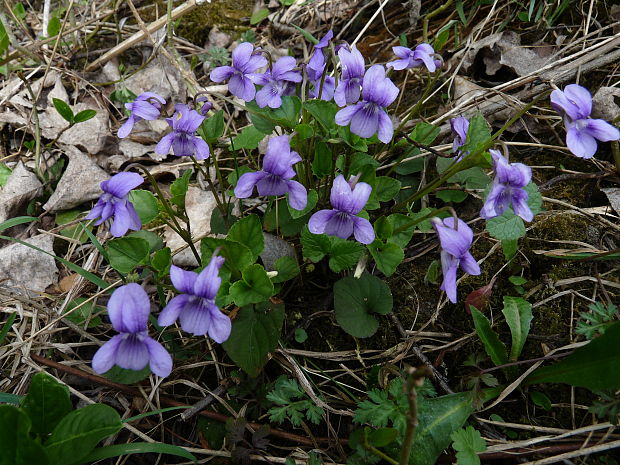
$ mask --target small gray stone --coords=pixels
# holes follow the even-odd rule
[[[103,170],[88,156],[73,146],[64,146],[65,152],[69,158],[69,162],[67,167],[57,186],[55,191],[43,207],[47,212],[54,212],[71,209],[85,202],[97,199],[102,193],[100,183],[108,179],[109,175]]]
[[[0,249],[0,287],[19,294],[34,296],[42,292],[57,281],[58,270],[54,258],[50,255],[18,243],[14,243]],[[53,236],[45,234],[40,234],[24,241],[49,253],[53,253]]]
[[[275,270],[274,266],[276,261],[280,258],[285,256],[289,256],[296,259],[295,249],[290,243],[272,234],[264,232],[263,234],[264,238],[264,248],[260,256],[267,271],[273,271]]]
[[[22,162],[19,162],[9,177],[4,187],[0,188],[0,223],[18,214],[20,208],[41,193],[42,184],[38,179],[35,174],[26,169]]]

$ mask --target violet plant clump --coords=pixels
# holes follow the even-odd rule
[[[578,157],[588,159],[594,156],[598,148],[597,141],[615,141],[620,139],[620,132],[616,127],[601,119],[593,119],[589,117],[592,111],[592,96],[586,88],[576,84],[570,84],[565,87],[564,91],[556,89],[551,92],[551,106],[562,115],[566,129],[566,144],[570,151]]]
[[[151,305],[147,293],[137,283],[130,283],[116,289],[110,298],[107,308],[109,317],[113,327],[119,334],[115,335],[96,352],[92,361],[93,370],[98,373],[105,373],[115,365],[126,369],[139,371],[149,365],[152,372],[161,377],[168,377],[172,370],[172,359],[170,355],[160,343],[148,336],[147,324]]]
[[[288,56],[279,58],[265,73],[252,74],[251,78],[254,83],[263,86],[256,94],[256,102],[259,107],[263,108],[267,106],[273,109],[279,108],[282,104],[282,97],[293,95],[296,89],[295,84],[300,83],[303,79],[300,71],[294,69],[297,67],[295,58]]]
[[[137,231],[141,229],[141,221],[133,205],[128,198],[129,192],[145,182],[140,174],[129,172],[122,172],[113,176],[108,180],[101,182],[101,188],[103,192],[96,204],[86,217],[86,219],[91,220],[97,219],[95,226],[99,225],[113,217],[112,224],[110,228],[110,233],[115,237],[120,237],[126,234],[128,230],[132,230]]]

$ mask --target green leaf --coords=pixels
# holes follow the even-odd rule
[[[49,460],[45,451],[39,442],[34,440],[30,435],[31,425],[31,421],[24,410],[12,405],[0,405],[0,442],[0,464],[5,465],[49,465]]]
[[[318,196],[317,191],[313,189],[308,191],[307,198],[307,203],[306,207],[302,210],[297,210],[290,206],[290,200],[288,203],[288,209],[289,213],[293,219],[297,219],[306,215],[312,211],[316,205],[318,200]],[[289,194],[287,194],[287,199],[289,198]]]
[[[87,109],[77,113],[74,117],[73,122],[76,123],[81,123],[89,120],[95,117],[97,113],[97,111],[92,109]]]
[[[150,253],[154,252],[163,248],[164,244],[162,238],[157,234],[151,231],[145,230],[140,230],[132,232],[126,237],[131,238],[137,238],[145,240],[149,245],[149,251]],[[145,259],[145,263],[147,262]]]
[[[129,200],[133,205],[139,217],[142,224],[145,225],[149,223],[156,218],[159,212],[157,199],[152,193],[146,190],[132,190],[129,194]]]
[[[518,249],[518,239],[512,239],[510,240],[501,240],[502,249],[505,259],[508,260],[512,259],[515,256]]]
[[[161,274],[165,274],[169,273],[169,269],[171,264],[171,250],[168,246],[164,248],[159,250],[152,256],[151,265]]]
[[[244,269],[242,273],[242,279],[232,284],[229,291],[234,303],[241,307],[250,304],[263,302],[273,295],[274,291],[274,287],[265,270],[260,264],[252,264]]]
[[[66,308],[65,313],[66,313],[65,318],[79,326],[84,327],[85,322],[88,321],[87,329],[99,326],[102,322],[99,316],[92,318],[92,314],[103,309],[95,305],[95,300],[88,301],[88,299],[83,297],[78,297],[69,302]]]
[[[150,251],[150,245],[146,240],[136,237],[125,237],[114,239],[108,242],[107,248],[110,264],[113,268],[122,273],[129,273],[137,266],[146,260]]]
[[[317,141],[315,148],[315,154],[312,166],[313,173],[319,178],[323,178],[333,173],[333,155],[331,150],[325,142],[321,141]]]
[[[414,225],[407,228],[402,231],[391,235],[387,242],[398,244],[402,249],[406,247],[410,241],[413,235],[416,226]],[[413,219],[405,215],[399,213],[395,213],[388,216],[387,218],[392,227],[393,231],[407,224],[412,222]]]
[[[491,131],[486,121],[482,115],[479,113],[469,119],[469,126],[466,139],[466,143],[459,149],[464,153],[471,153],[483,147],[487,141],[491,138]]]
[[[270,302],[261,305],[242,307],[232,324],[231,336],[221,345],[233,361],[248,374],[253,377],[257,376],[267,359],[268,354],[276,348],[284,319],[284,305]]]
[[[390,444],[395,441],[398,436],[398,431],[394,428],[380,428],[373,431],[368,435],[368,440],[369,444],[375,447],[384,447]]]
[[[236,136],[233,140],[233,150],[247,149],[252,150],[257,148],[259,143],[266,135],[260,131],[253,126],[248,126],[242,130],[240,134]]]
[[[487,451],[486,443],[478,431],[471,426],[466,427],[468,428],[462,428],[452,433],[451,438],[453,442],[452,446],[457,452],[457,461],[458,465],[480,465],[480,459],[476,453]]]
[[[293,129],[299,122],[302,105],[301,100],[296,96],[284,96],[282,99],[282,105],[276,109],[270,109],[270,113],[273,120],[281,126]]]
[[[53,37],[57,35],[60,31],[61,27],[61,23],[59,18],[57,16],[53,16],[48,23],[47,32],[48,37]]]
[[[13,405],[18,406],[23,398],[25,397],[23,396],[8,393],[0,392],[0,403],[12,404]],[[16,316],[15,312],[12,316]]]
[[[308,335],[306,331],[302,328],[296,328],[294,334],[295,341],[298,343],[302,343],[306,341],[308,339]]]
[[[523,220],[518,216],[517,216],[509,209],[502,215],[491,219],[487,221],[486,228],[490,235],[496,239],[502,240],[516,240],[521,237],[525,236],[526,230]]]
[[[122,425],[118,413],[113,408],[103,404],[93,404],[71,412],[62,419],[55,428],[50,438],[46,443],[45,447],[51,462],[57,464],[71,465],[82,463],[84,458],[94,449],[97,444],[106,437],[114,434],[120,430]]]
[[[4,187],[6,184],[12,172],[12,171],[6,164],[2,163],[0,163],[0,187]]]
[[[304,226],[301,235],[302,253],[304,257],[315,263],[323,259],[323,257],[329,253],[331,249],[331,242],[328,236],[324,234],[314,234],[310,232],[307,226]]]
[[[223,135],[225,127],[224,114],[223,110],[220,110],[208,118],[203,121],[201,128],[203,131],[203,136],[206,142],[212,143],[215,142]]]
[[[268,112],[269,108],[261,108],[253,101],[251,102],[247,102],[246,105],[249,111],[248,112],[252,125],[259,131],[265,135],[270,135],[274,131],[276,124],[270,117]]]
[[[337,237],[330,237],[331,246],[329,253],[329,266],[331,270],[337,273],[351,268],[358,262],[362,255],[364,250],[362,245],[356,242],[344,240]]]
[[[338,323],[347,333],[353,336],[362,338],[372,336],[378,328],[379,323],[372,313],[376,313],[384,315],[391,312],[393,303],[391,291],[386,283],[380,279],[365,272],[359,279],[352,277],[346,277],[334,283],[334,302],[335,316]]]
[[[58,113],[60,114],[63,119],[70,123],[74,123],[74,115],[72,110],[70,106],[64,101],[57,98],[53,98],[53,104]]]
[[[17,316],[17,311],[11,313],[4,322],[3,321],[2,327],[0,330],[0,345],[2,344],[4,340],[11,328]],[[0,402],[2,402],[1,399]]]
[[[508,363],[508,357],[505,345],[500,341],[498,336],[492,329],[489,320],[478,310],[474,307],[470,306],[471,313],[473,318],[476,331],[484,346],[486,352],[491,358],[495,365],[502,365]]]
[[[524,381],[528,384],[549,383],[564,383],[579,387],[584,387],[594,391],[598,391],[607,389],[614,390],[620,388],[620,343],[620,322],[616,322],[607,329],[604,334],[596,338],[586,345],[577,349],[570,355],[561,361],[553,365],[539,368],[535,371]]]
[[[262,229],[262,225],[258,216],[253,214],[241,219],[231,226],[227,236],[227,239],[241,243],[250,249],[253,255],[253,261],[255,261],[264,248],[264,238]]]
[[[326,101],[313,99],[314,100],[309,100],[303,103],[303,108],[309,112],[321,125],[325,130],[328,133],[336,129],[335,116],[338,110],[336,103]]]
[[[404,251],[400,246],[394,243],[390,243],[384,244],[379,241],[376,241],[367,246],[376,263],[378,269],[386,276],[391,276],[404,258]]]
[[[308,139],[314,135],[314,131],[313,127],[309,124],[301,123],[302,124],[298,124],[295,128],[295,132],[300,136],[301,140],[305,140]]]
[[[28,415],[32,423],[32,432],[40,434],[44,436],[52,432],[55,427],[62,418],[73,410],[68,387],[60,383],[45,372],[39,372],[33,376],[28,392],[21,405],[21,406]]]
[[[381,216],[375,221],[373,226],[374,228],[375,234],[378,239],[382,241],[386,241],[392,237],[394,228],[386,216]]]
[[[270,13],[268,9],[266,8],[261,8],[261,9],[252,14],[251,18],[250,19],[250,23],[251,25],[255,25],[261,22],[268,17]]]
[[[380,176],[376,178],[376,179],[373,191],[374,196],[381,202],[386,202],[392,200],[399,193],[401,186],[401,182],[393,178],[384,176]]]
[[[0,21],[0,55],[4,55],[8,48],[10,43],[9,37],[2,21]]]
[[[87,241],[88,237],[84,230],[85,226],[81,223],[78,223],[63,229],[59,231],[60,235],[77,240],[83,243]],[[78,218],[82,214],[81,210],[71,210],[60,212],[55,215],[55,222],[57,225],[61,225],[69,223]],[[88,226],[88,230],[92,231],[92,226]]]
[[[414,441],[409,462],[410,465],[427,465],[435,463],[440,454],[449,446],[451,434],[463,425],[474,409],[471,392],[453,394],[430,399],[418,397],[418,417],[419,425],[415,432]]]
[[[115,457],[141,453],[150,453],[165,454],[177,456],[196,462],[196,457],[184,449],[178,446],[161,443],[134,442],[129,444],[119,444],[102,447],[94,450],[80,461],[81,464],[91,463]]]
[[[223,269],[231,273],[237,271],[241,271],[253,263],[253,252],[246,246],[238,242],[227,239],[207,237],[202,239],[201,244],[201,254],[203,263],[208,263],[214,251],[219,247],[221,248],[217,255],[225,257]]]
[[[531,304],[523,299],[518,297],[514,297],[504,296],[503,300],[504,306],[502,311],[510,328],[512,337],[512,344],[509,359],[512,361],[516,361],[520,355],[530,330],[530,325],[533,318]]]
[[[171,197],[170,202],[178,208],[183,210],[185,206],[185,200],[189,185],[190,178],[192,174],[192,170],[186,170],[181,177],[177,178],[170,186],[170,191]]]
[[[274,267],[276,272],[277,270],[278,275],[272,278],[272,282],[277,283],[288,281],[296,276],[300,273],[300,269],[296,259],[292,257],[288,256],[282,256],[275,261]]]
[[[447,190],[443,190],[435,192],[435,196],[445,202],[452,202],[459,203],[463,201],[468,197],[468,193],[460,190],[455,190],[449,189]]]
[[[530,392],[530,397],[533,403],[547,411],[551,410],[552,406],[551,401],[548,396],[541,392],[535,391]]]
[[[440,132],[440,128],[433,125],[425,122],[417,123],[409,137],[417,142],[421,144],[428,145],[432,144]]]
[[[24,19],[26,15],[26,11],[24,6],[21,2],[17,2],[19,3],[16,3],[12,10],[15,15],[19,20],[23,20]]]
[[[536,184],[531,182],[523,188],[528,194],[528,200],[527,202],[533,214],[535,215],[539,213],[543,210],[543,200],[541,195]]]

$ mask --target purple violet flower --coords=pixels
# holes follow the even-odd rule
[[[167,377],[172,371],[172,359],[170,355],[160,343],[148,336],[147,326],[150,309],[150,302],[148,296],[142,287],[135,283],[130,283],[115,290],[110,298],[107,308],[109,317],[113,327],[119,334],[114,336],[97,351],[92,360],[92,367],[94,371],[101,374],[106,372],[116,365],[122,368],[137,371],[142,370],[148,363],[152,372],[161,377]]]
[[[220,269],[224,262],[224,258],[214,254],[209,263],[199,274],[171,265],[170,272],[170,277],[173,284],[182,294],[171,299],[159,316],[158,321],[159,326],[170,326],[179,318],[182,330],[197,336],[208,334],[216,343],[221,343],[227,340],[231,332],[231,319],[220,310],[215,303],[215,299],[221,284],[221,279],[218,275]]]
[[[460,116],[455,118],[450,119],[451,130],[455,136],[453,143],[452,151],[455,153],[461,154],[459,148],[465,144],[469,127],[469,122],[467,118]]]
[[[314,52],[306,66],[306,70],[309,80],[313,86],[309,93],[309,98],[318,98],[320,90],[321,96],[321,100],[329,101],[333,98],[335,86],[335,78],[327,75],[322,79],[326,66],[326,62],[323,49],[328,46],[329,42],[333,37],[333,31],[330,30],[321,40],[319,43],[314,46]],[[321,80],[323,80],[323,86],[321,90]]]
[[[441,260],[443,276],[443,280],[440,289],[445,291],[451,303],[457,303],[457,288],[456,277],[459,266],[466,272],[472,275],[479,275],[481,272],[479,265],[469,251],[473,241],[473,232],[465,222],[459,219],[455,230],[454,217],[449,217],[442,220],[434,217],[431,221],[439,237],[441,248]]]
[[[368,183],[358,182],[352,187],[345,179],[343,175],[339,175],[334,181],[331,191],[330,200],[333,210],[326,209],[318,211],[311,216],[308,223],[309,231],[314,234],[325,234],[347,239],[353,234],[356,240],[363,244],[369,244],[374,241],[375,235],[372,225],[367,219],[357,216],[366,204],[373,188]]]
[[[170,118],[166,118],[167,123],[169,124],[173,131],[162,138],[155,148],[155,152],[161,155],[167,155],[171,147],[175,156],[195,156],[197,160],[204,160],[210,156],[210,150],[208,144],[200,137],[195,135],[195,133],[202,123],[205,118],[195,110],[191,110],[186,104],[175,104],[176,113]]]
[[[250,42],[245,42],[238,45],[232,52],[232,66],[223,66],[213,69],[210,74],[211,80],[218,83],[228,79],[228,88],[231,93],[244,101],[248,102],[254,99],[256,91],[251,79],[251,75],[257,71],[258,69],[267,65],[267,59],[263,56],[259,54],[254,54],[254,47]]]
[[[337,104],[342,107],[348,104],[354,104],[358,102],[361,94],[361,87],[364,76],[364,58],[354,45],[349,52],[344,46],[338,52],[341,64],[341,77],[334,94],[334,99]]]
[[[201,115],[206,117],[206,116],[208,112],[213,107],[213,103],[209,102],[207,97],[203,95],[204,96],[201,96],[196,99],[196,103],[200,103],[204,102],[201,107],[199,111]]]
[[[99,225],[113,216],[114,220],[109,232],[115,237],[120,237],[126,234],[129,229],[137,231],[141,229],[141,222],[132,203],[128,199],[128,195],[130,191],[143,183],[143,178],[139,174],[130,172],[122,172],[113,176],[108,180],[101,182],[100,186],[104,193],[100,197],[97,203],[86,217],[89,220],[99,219],[95,224],[95,226]]]
[[[336,123],[341,126],[345,126],[350,123],[351,132],[367,139],[377,132],[379,140],[385,143],[389,143],[393,135],[393,124],[385,110],[398,96],[399,90],[389,78],[385,77],[385,68],[381,65],[373,65],[366,72],[363,79],[362,92],[362,100],[354,105],[350,105],[338,111],[335,116]]]
[[[592,110],[592,98],[590,92],[585,88],[576,84],[570,84],[565,87],[564,91],[556,89],[551,94],[551,106],[563,116],[567,131],[566,144],[570,151],[578,157],[586,159],[593,157],[597,150],[597,141],[614,141],[620,139],[620,132],[616,127],[601,119],[593,119],[589,117]]]
[[[429,72],[434,72],[437,68],[441,67],[441,60],[434,58],[435,51],[432,46],[426,43],[422,43],[413,50],[402,46],[397,46],[393,47],[393,51],[399,59],[386,64],[387,67],[391,67],[396,70],[400,70],[418,67],[425,65]]]
[[[167,102],[160,96],[151,92],[144,92],[137,97],[133,102],[124,104],[125,106],[131,113],[128,119],[119,129],[117,135],[120,138],[124,138],[128,136],[133,128],[134,124],[141,120],[154,120],[160,117],[161,106]]]
[[[302,74],[298,71],[293,71],[296,65],[295,57],[285,56],[277,60],[270,69],[261,74],[254,74],[251,76],[253,83],[265,86],[256,93],[256,103],[261,108],[268,106],[273,109],[279,108],[282,104],[281,96],[293,95],[295,91],[295,83],[302,82]]]
[[[290,150],[290,143],[287,135],[269,138],[267,152],[263,159],[263,170],[255,172],[244,173],[239,179],[234,190],[236,198],[247,198],[251,196],[255,185],[259,194],[266,196],[272,195],[279,196],[289,193],[289,205],[296,210],[303,210],[307,204],[307,192],[305,187],[300,183],[291,179],[296,175],[292,166],[302,160],[298,153]]]
[[[480,213],[481,218],[488,219],[502,215],[511,204],[514,212],[514,213],[524,220],[528,222],[532,221],[534,215],[528,205],[528,194],[524,187],[528,185],[531,180],[532,172],[530,167],[521,163],[509,163],[507,159],[497,150],[489,150],[494,162],[495,179],[494,177],[491,189],[486,199],[483,207]]]

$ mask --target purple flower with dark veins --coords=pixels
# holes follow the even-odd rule
[[[614,141],[620,139],[620,131],[612,125],[601,119],[593,119],[589,117],[592,110],[592,98],[590,92],[585,88],[576,84],[570,84],[565,87],[564,91],[556,89],[551,94],[551,106],[562,115],[567,130],[566,145],[573,154],[581,158],[589,159],[597,152],[597,141]]]
[[[457,286],[456,279],[457,271],[459,267],[471,275],[479,275],[481,272],[479,265],[469,251],[473,241],[473,232],[465,222],[459,219],[455,230],[455,222],[453,217],[449,217],[442,220],[434,217],[431,221],[439,237],[440,243],[442,249],[440,254],[443,274],[443,281],[440,289],[445,291],[451,303],[457,303]]]
[[[290,143],[287,135],[269,138],[267,152],[263,159],[263,169],[256,172],[245,173],[240,177],[234,190],[235,196],[239,198],[247,198],[251,196],[255,185],[259,194],[266,196],[272,195],[279,196],[288,193],[290,206],[297,210],[303,210],[307,204],[307,191],[302,184],[292,179],[296,174],[292,166],[302,160],[298,153],[290,150]]]
[[[426,43],[422,43],[413,50],[409,48],[401,46],[397,46],[393,47],[393,51],[399,59],[386,64],[387,67],[391,67],[396,70],[400,70],[418,67],[425,65],[429,72],[434,72],[437,68],[441,67],[441,60],[434,58],[435,51],[432,46]]]
[[[113,327],[119,334],[114,336],[97,351],[92,360],[92,367],[94,371],[101,374],[106,372],[116,365],[122,368],[137,371],[142,370],[148,363],[152,372],[161,377],[167,377],[172,371],[172,359],[170,355],[160,343],[148,336],[147,326],[150,309],[150,304],[148,296],[142,287],[135,283],[130,283],[115,290],[110,298],[107,308],[109,317]]]
[[[170,272],[170,277],[173,284],[182,294],[171,299],[159,316],[158,321],[159,326],[170,326],[179,318],[182,330],[197,336],[208,334],[216,343],[221,343],[227,340],[231,332],[231,319],[220,310],[215,303],[215,299],[221,284],[221,279],[218,275],[220,269],[224,262],[224,258],[214,254],[209,263],[199,274],[171,265]]]
[[[126,234],[129,229],[137,231],[141,229],[141,222],[133,205],[128,199],[128,195],[130,191],[143,183],[143,178],[139,174],[130,172],[122,172],[113,176],[108,180],[101,182],[100,186],[104,193],[100,197],[97,203],[86,217],[89,220],[100,219],[95,223],[95,227],[114,216],[114,220],[110,229],[110,233],[115,237],[120,237]]]
[[[369,244],[374,241],[375,235],[372,225],[367,219],[357,216],[366,204],[373,188],[369,184],[357,181],[353,187],[345,179],[343,175],[339,175],[334,181],[331,191],[330,200],[333,210],[321,210],[315,213],[310,217],[308,225],[309,231],[314,234],[325,234],[347,239],[353,234],[356,240],[363,244]]]
[[[261,74],[255,74],[251,77],[254,83],[263,86],[256,94],[256,103],[261,108],[268,106],[273,109],[279,108],[282,104],[281,96],[293,95],[295,91],[295,84],[302,81],[302,74],[298,71],[292,71],[296,66],[296,61],[294,57],[286,56],[277,60],[270,69]]]
[[[362,100],[354,105],[350,105],[338,111],[335,116],[336,123],[341,126],[345,126],[350,123],[351,132],[367,139],[377,132],[379,140],[385,143],[389,143],[393,135],[393,124],[385,110],[398,96],[399,90],[390,79],[385,76],[385,68],[381,65],[373,65],[366,72],[363,79],[362,92]]]
[[[327,75],[323,78],[326,66],[326,62],[323,49],[328,46],[329,42],[333,37],[333,31],[330,30],[321,40],[318,44],[314,46],[314,52],[306,66],[306,70],[309,80],[313,87],[309,91],[310,98],[318,98],[320,91],[320,96],[321,100],[329,101],[333,98],[335,86],[335,78]],[[321,89],[321,81],[323,82]]]
[[[364,58],[354,45],[349,52],[344,46],[337,52],[340,59],[341,67],[341,77],[334,94],[334,99],[337,104],[342,107],[348,104],[354,104],[358,102],[361,94],[361,87],[364,76]]]
[[[531,168],[524,164],[520,163],[509,163],[507,159],[497,150],[490,150],[494,163],[495,178],[480,214],[481,218],[488,219],[502,215],[511,204],[514,212],[514,213],[526,221],[532,221],[534,215],[528,205],[528,194],[524,187],[528,185],[531,180],[532,174]]]
[[[465,144],[469,127],[469,121],[464,117],[460,116],[455,118],[450,119],[451,130],[455,136],[453,143],[452,151],[455,153],[461,154],[459,148]]]
[[[167,102],[160,96],[151,92],[144,92],[137,97],[133,102],[124,104],[125,106],[131,113],[128,119],[119,129],[117,134],[119,138],[124,138],[128,136],[133,128],[134,124],[141,120],[154,120],[160,117],[161,106]]]
[[[186,104],[175,104],[176,113],[170,118],[165,119],[172,129],[172,132],[163,137],[156,146],[155,152],[161,155],[167,155],[171,147],[175,156],[194,156],[198,160],[204,160],[210,156],[210,150],[208,144],[200,137],[195,134],[205,118],[195,110],[191,110]]]
[[[213,69],[210,74],[211,80],[218,83],[229,79],[228,88],[231,93],[244,101],[248,102],[254,99],[256,91],[251,79],[251,75],[257,71],[258,69],[267,65],[267,59],[263,56],[259,54],[254,54],[254,47],[250,42],[245,42],[238,45],[232,53],[232,66],[223,66]]]

